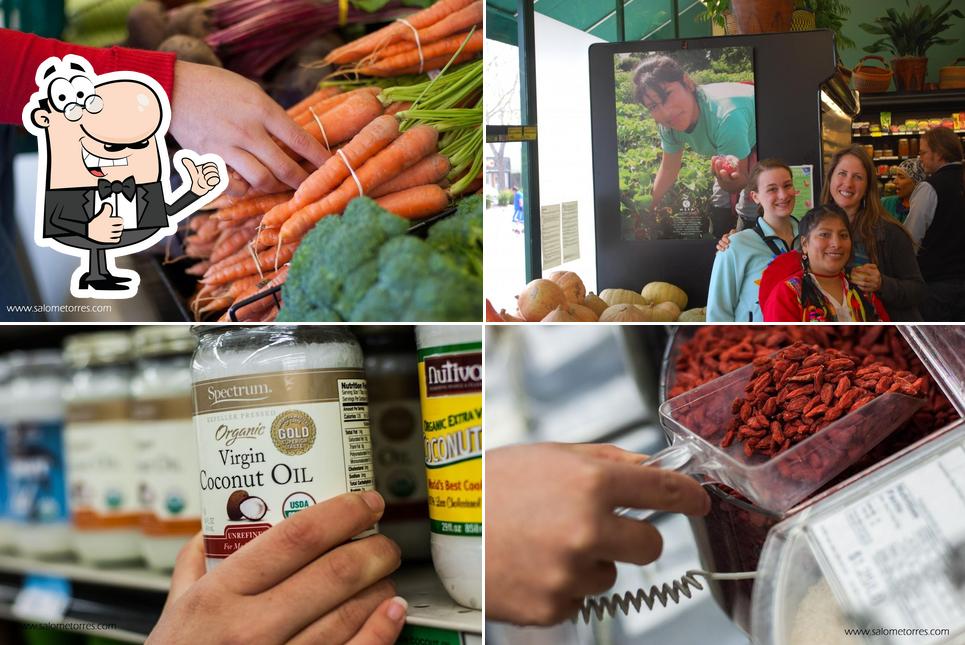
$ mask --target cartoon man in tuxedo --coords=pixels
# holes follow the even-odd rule
[[[38,138],[40,172],[46,175],[38,178],[38,209],[35,236],[37,243],[82,258],[71,279],[71,292],[75,297],[126,298],[135,294],[140,280],[136,272],[115,268],[115,258],[142,250],[175,231],[177,223],[220,194],[228,183],[224,161],[214,155],[201,156],[181,149],[174,157],[184,184],[175,194],[169,194],[169,166],[164,137],[170,122],[170,105],[164,90],[151,78],[135,72],[117,72],[96,76],[86,59],[70,54],[61,61],[53,56],[39,66],[36,77],[39,89],[22,111],[25,127]]]

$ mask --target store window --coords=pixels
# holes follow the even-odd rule
[[[525,261],[523,216],[518,207],[524,198],[520,189],[522,172],[522,143],[507,141],[491,141],[486,144],[484,152],[485,235],[484,246],[490,259],[484,265],[487,296],[500,308],[515,309],[511,305],[520,285],[525,283]],[[518,47],[487,38],[484,93],[485,117],[487,125],[521,125],[521,100]],[[500,261],[491,261],[498,256]]]

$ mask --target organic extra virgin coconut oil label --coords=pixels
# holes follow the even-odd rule
[[[368,420],[367,389],[363,370],[339,368],[267,373],[202,381],[194,384],[195,425],[198,433],[202,519],[205,550],[209,558],[224,558],[279,521],[316,503],[349,491],[373,490],[372,453]]]
[[[481,342],[424,348],[419,350],[419,382],[422,405],[423,427],[431,528],[434,533],[447,535],[482,536],[482,393],[482,365]]]

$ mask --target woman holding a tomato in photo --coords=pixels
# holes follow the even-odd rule
[[[711,218],[714,233],[717,238],[735,226],[733,210],[735,200],[738,214],[752,222],[757,216],[756,205],[748,198],[744,189],[751,168],[756,162],[756,127],[754,87],[751,83],[728,82],[697,85],[675,60],[663,55],[654,55],[641,62],[633,72],[634,95],[657,122],[663,155],[652,189],[653,206],[657,206],[676,182],[681,168],[684,147],[688,146],[698,154],[712,158],[712,171],[715,177]]]

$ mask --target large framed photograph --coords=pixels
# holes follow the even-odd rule
[[[622,239],[631,240],[691,239],[714,239],[735,226],[738,214],[754,215],[756,208],[743,191],[747,176],[757,159],[757,128],[753,46],[617,53],[613,55],[617,145]]]

